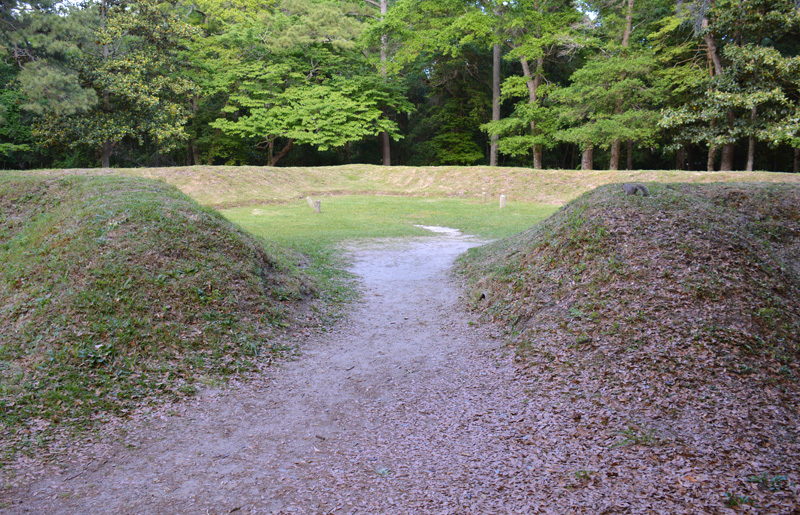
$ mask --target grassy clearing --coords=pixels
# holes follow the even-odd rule
[[[224,215],[258,236],[279,242],[300,245],[307,243],[321,243],[330,244],[349,239],[367,237],[423,236],[432,234],[414,225],[437,225],[457,228],[467,233],[487,237],[504,237],[530,227],[556,210],[556,206],[521,203],[510,203],[502,210],[494,203],[484,203],[473,200],[420,198],[385,196],[338,196],[323,198],[322,213],[317,214],[310,209],[304,200],[278,205],[265,205],[227,209],[222,211]]]
[[[787,182],[800,183],[800,174],[757,172],[614,171],[544,170],[479,166],[420,167],[363,165],[354,164],[334,167],[297,167],[207,166],[102,170],[98,169],[72,170],[65,172],[83,174],[121,174],[162,180],[177,187],[202,204],[220,208],[284,202],[303,198],[308,195],[387,194],[426,197],[482,198],[483,194],[495,200],[501,194],[506,194],[510,201],[560,205],[596,187],[613,182],[641,181],[701,183],[742,181]],[[64,174],[64,170],[32,172]]]
[[[341,258],[336,248],[338,243],[351,239],[373,237],[432,236],[431,232],[419,228],[414,225],[437,225],[457,228],[466,233],[489,238],[503,237],[520,231],[540,221],[555,211],[556,206],[521,203],[510,203],[502,211],[497,204],[459,199],[439,199],[385,196],[338,196],[323,198],[322,212],[317,214],[303,201],[280,204],[233,208],[222,211],[223,215],[256,236],[294,249],[309,257],[310,261],[307,272],[315,277],[323,289],[336,300],[346,300],[352,293],[345,279]]]
[[[121,414],[150,397],[191,393],[196,382],[252,369],[258,363],[268,363],[278,350],[269,344],[284,327],[297,323],[309,299],[320,293],[313,281],[297,267],[302,257],[274,245],[253,239],[214,211],[201,206],[171,186],[138,178],[75,176],[60,177],[5,174],[0,177],[0,377],[0,421],[5,449],[13,448],[5,438],[21,440],[38,435],[51,426],[82,426],[112,414]]]

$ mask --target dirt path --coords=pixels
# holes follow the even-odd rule
[[[182,413],[141,423],[120,444],[100,454],[89,466],[70,467],[59,475],[36,482],[6,502],[9,512],[64,513],[271,513],[470,511],[500,512],[524,510],[525,490],[505,489],[509,478],[531,469],[517,451],[522,445],[513,427],[524,410],[524,394],[515,381],[511,359],[488,327],[477,326],[458,306],[459,290],[447,274],[456,256],[479,242],[456,234],[442,234],[434,238],[373,242],[354,249],[354,272],[363,280],[364,296],[349,321],[303,345],[303,357],[273,372],[273,377],[251,383],[239,389],[205,393]]]

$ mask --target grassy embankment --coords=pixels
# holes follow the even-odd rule
[[[223,211],[225,216],[259,236],[289,245],[312,257],[310,272],[336,288],[336,259],[331,244],[350,238],[419,235],[431,234],[412,226],[418,224],[451,226],[484,237],[504,237],[529,227],[555,211],[557,207],[585,192],[603,184],[628,181],[695,182],[733,181],[800,182],[800,175],[763,172],[610,171],[540,170],[478,166],[466,167],[389,167],[370,165],[347,165],[334,167],[274,168],[262,167],[204,166],[160,168],[116,169],[111,172],[162,180],[176,186],[200,203]],[[323,214],[314,216],[303,199],[307,196],[323,199]],[[500,212],[497,203],[500,193],[508,196],[508,208]],[[69,171],[73,173],[108,173],[95,169]]]
[[[509,201],[553,205],[561,205],[587,191],[608,183],[638,181],[705,183],[742,181],[755,182],[800,182],[800,174],[764,172],[610,171],[542,170],[479,166],[420,167],[363,165],[355,165],[328,167],[276,168],[244,166],[209,166],[115,169],[105,172],[100,169],[67,170],[68,173],[91,174],[114,173],[162,180],[177,187],[200,203],[217,209],[265,204],[283,203],[304,198],[308,195],[397,195],[423,197],[481,199],[484,193],[494,202],[500,194],[507,194]],[[36,172],[63,174],[64,170]]]
[[[308,300],[320,293],[315,285],[298,267],[300,256],[246,234],[211,209],[204,208],[171,186],[138,178],[69,176],[59,177],[6,173],[0,175],[0,422],[2,447],[7,451],[34,442],[54,426],[83,426],[112,414],[121,414],[150,397],[190,393],[196,383],[210,381],[263,364],[285,349],[272,344],[284,326],[306,323]]]
[[[744,173],[539,171],[477,167],[408,168],[353,165],[324,168],[201,167],[115,170],[47,171],[4,174],[0,180],[3,279],[1,322],[7,326],[0,356],[4,424],[36,420],[24,430],[32,434],[53,421],[84,423],[95,413],[122,412],[149,395],[192,390],[192,382],[251,366],[253,354],[264,354],[259,344],[311,293],[335,296],[342,294],[335,244],[351,237],[429,235],[412,224],[446,225],[488,237],[502,237],[529,227],[580,193],[603,182],[652,179],[693,181],[726,180],[800,181],[800,177],[787,174]],[[170,188],[147,182],[111,177],[116,174],[160,179],[174,185],[208,207],[225,208],[224,215],[265,239],[257,242]],[[323,213],[317,215],[301,200],[307,195],[323,198]],[[286,252],[278,242],[306,252],[311,260]],[[496,203],[500,192],[509,196],[509,207],[500,212]]]
[[[620,498],[631,498],[644,491],[663,508],[691,505],[700,511],[718,511],[721,501],[732,507],[748,503],[775,513],[797,510],[800,458],[800,186],[756,184],[650,185],[652,197],[628,197],[616,186],[602,187],[573,201],[543,223],[520,234],[468,252],[460,267],[472,282],[474,306],[506,325],[530,379],[533,400],[544,418],[558,419],[554,467],[591,470],[584,475],[593,485],[614,488]]]

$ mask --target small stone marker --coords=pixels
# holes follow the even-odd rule
[[[309,196],[307,196],[306,199],[309,206],[311,208],[317,213],[321,213],[321,200],[314,200]]]
[[[506,195],[502,194],[499,199],[499,206],[501,209],[506,207]]]
[[[487,203],[487,193],[486,191],[482,191],[482,203]]]

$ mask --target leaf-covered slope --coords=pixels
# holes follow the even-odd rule
[[[764,506],[792,502],[787,481],[775,493],[747,480],[755,475],[785,476],[800,480],[800,387],[800,187],[792,185],[744,184],[672,185],[649,184],[652,197],[626,196],[619,185],[605,185],[576,199],[540,225],[514,237],[472,251],[460,265],[472,280],[475,306],[508,326],[540,409],[563,418],[563,463],[585,461],[614,471],[614,478],[629,476],[630,483],[621,488],[662,495],[676,502],[717,509],[725,493],[740,495]],[[673,461],[680,454],[682,473]]]
[[[223,375],[249,368],[261,356],[269,360],[271,340],[279,328],[295,321],[304,300],[314,295],[314,288],[296,269],[294,257],[277,249],[268,249],[212,211],[202,207],[171,186],[145,179],[113,177],[38,177],[9,174],[0,176],[0,377],[0,421],[9,430],[34,417],[53,422],[68,420],[83,422],[92,414],[121,411],[149,395],[191,391],[192,383],[206,376]]]

